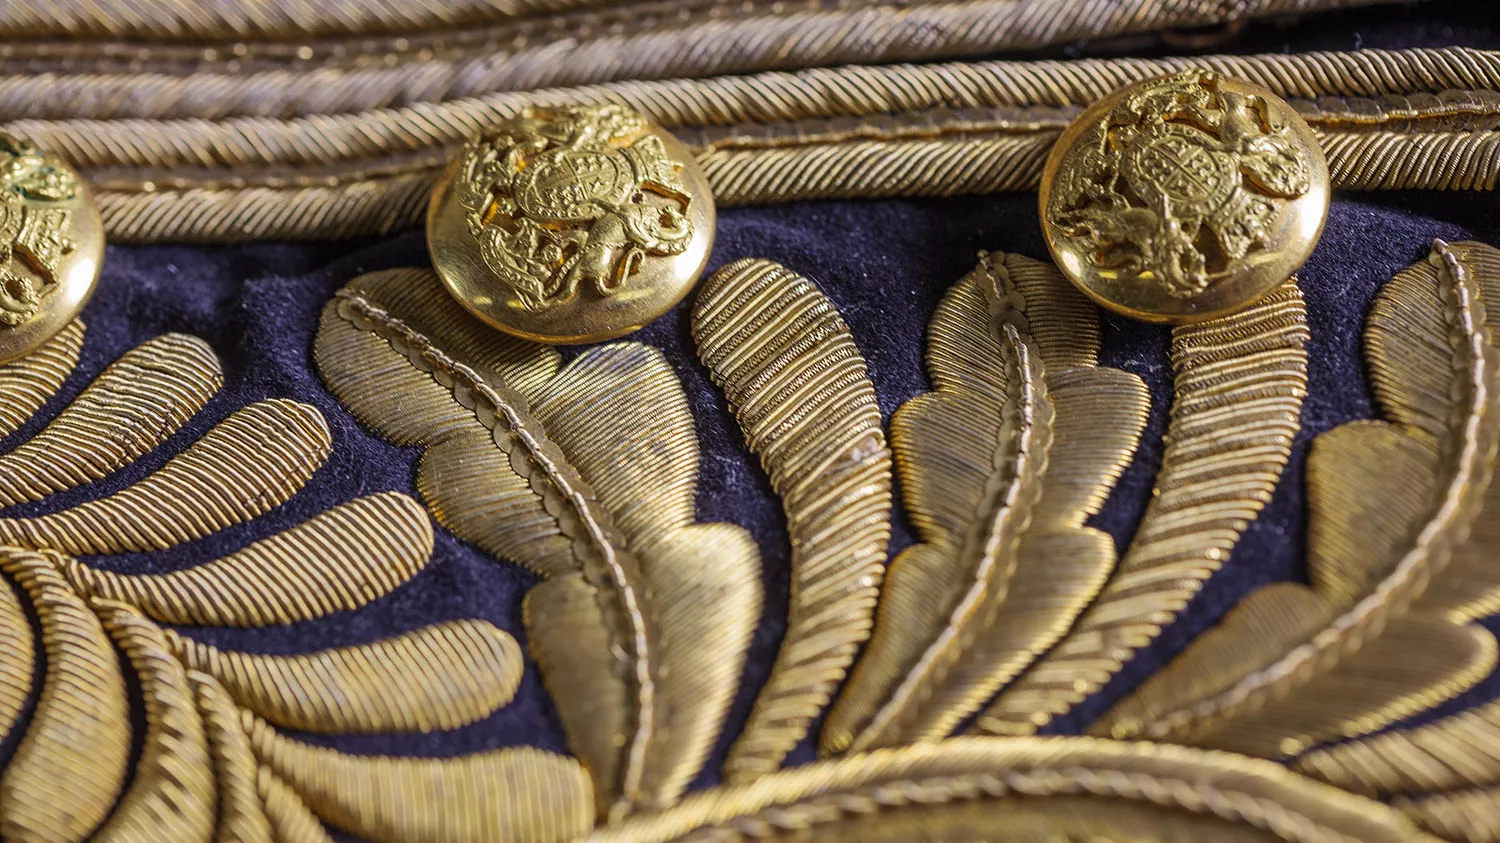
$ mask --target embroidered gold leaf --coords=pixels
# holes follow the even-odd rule
[[[1298,758],[1294,764],[1299,771],[1351,791],[1377,795],[1431,792],[1477,786],[1500,784],[1500,702],[1492,702],[1412,728],[1401,729],[1317,749]]]
[[[13,433],[55,395],[77,363],[85,332],[83,322],[75,319],[52,338],[28,355],[0,367],[0,436],[8,436]]]
[[[159,445],[202,408],[223,385],[217,357],[203,340],[179,334],[166,334],[153,339],[129,351],[109,367],[42,431],[0,459],[0,505],[17,504],[98,480],[132,463]]]
[[[659,841],[824,840],[897,841],[920,840],[1087,840],[1260,841],[1357,840],[1366,843],[1437,843],[1390,807],[1310,781],[1269,762],[1183,748],[1072,738],[960,738],[872,752],[780,771],[746,785],[723,787],[691,796],[664,812],[630,819],[623,825],[595,830],[590,843],[655,843]]]
[[[256,843],[273,839],[270,822],[257,784],[259,767],[242,726],[238,710],[212,677],[200,672],[188,670],[187,677],[193,689],[212,756],[213,772],[218,789],[217,840]],[[287,840],[289,835],[280,834],[274,839]]]
[[[257,542],[226,557],[172,573],[129,575],[98,570],[71,558],[64,562],[67,579],[82,593],[131,604],[151,618],[168,623],[238,627],[283,624],[320,617],[338,611],[355,609],[391,591],[419,572],[429,561],[433,540],[431,522],[421,505],[402,493],[381,493],[336,506],[297,526]]]
[[[1306,317],[1300,290],[1291,281],[1261,302],[1235,315],[1173,329],[1172,356],[1176,389],[1162,469],[1151,504],[1127,553],[1097,598],[1053,649],[999,696],[976,724],[979,731],[998,734],[1029,734],[1063,714],[1106,683],[1134,653],[1156,638],[1231,554],[1242,533],[1269,500],[1288,458],[1306,388]]]
[[[833,303],[809,282],[776,263],[746,259],[724,268],[704,285],[693,308],[693,334],[701,358],[725,393],[751,450],[759,455],[785,510],[792,549],[791,593],[786,632],[775,665],[725,765],[730,780],[745,780],[776,770],[824,707],[870,632],[890,534],[891,458],[884,440],[880,411],[863,358]]]
[[[417,485],[440,521],[493,554],[516,560],[548,578],[527,596],[527,633],[574,749],[594,775],[601,807],[614,813],[671,802],[684,789],[711,747],[733,694],[760,605],[758,552],[745,531],[726,525],[692,524],[698,455],[691,417],[676,377],[657,351],[627,343],[591,349],[558,372],[556,352],[502,338],[464,313],[430,273],[405,270],[356,278],[325,310],[314,348],[319,367],[331,389],[357,417],[397,442],[425,445]]]
[[[145,479],[115,494],[58,513],[23,519],[0,519],[0,540],[29,547],[51,547],[73,555],[116,553],[164,549],[196,539],[267,512],[295,494],[328,456],[331,443],[325,420],[315,407],[279,399],[260,402],[235,412],[198,441]]]
[[[125,685],[117,657],[98,619],[56,571],[56,552],[0,548],[0,568],[27,593],[40,621],[47,670],[32,717],[11,761],[0,776],[0,833],[6,840],[73,841],[85,839],[106,817],[123,787],[131,735]]]
[[[9,735],[31,694],[35,660],[35,642],[31,626],[14,590],[8,582],[0,583],[0,741]]]
[[[1376,395],[1391,422],[1355,422],[1318,437],[1309,459],[1311,591],[1322,605],[1312,614],[1321,621],[1305,637],[1274,654],[1257,641],[1252,660],[1237,654],[1235,641],[1255,634],[1255,604],[1294,587],[1282,586],[1271,597],[1253,595],[1228,616],[1209,644],[1190,647],[1178,660],[1218,674],[1191,694],[1158,682],[1147,704],[1135,703],[1131,721],[1116,721],[1115,732],[1198,743],[1267,756],[1293,755],[1323,741],[1366,734],[1452,697],[1484,678],[1496,664],[1496,641],[1484,628],[1456,623],[1444,613],[1406,607],[1432,577],[1440,577],[1451,546],[1461,539],[1484,495],[1496,444],[1495,355],[1480,298],[1480,270],[1469,256],[1484,246],[1436,242],[1431,258],[1399,274],[1380,292],[1369,318],[1366,345]]]
[[[1395,800],[1394,804],[1422,826],[1445,840],[1457,843],[1497,843],[1500,839],[1500,787],[1485,787],[1438,794],[1422,798]]]
[[[133,770],[133,780],[107,822],[92,839],[102,841],[124,841],[190,843],[210,841],[215,826],[216,797],[208,745],[193,691],[181,664],[172,655],[162,631],[125,605],[103,602],[93,604],[104,625],[125,654],[140,681],[146,721],[143,754]]]
[[[521,840],[542,843],[574,839],[592,828],[592,798],[588,774],[572,759],[529,748],[505,749],[452,758],[422,758],[354,756],[289,740],[257,719],[245,717],[253,750],[274,775],[293,788],[312,811],[332,825],[378,843],[403,843],[414,840],[443,840],[455,843]]]
[[[1116,556],[1111,540],[1082,524],[1100,505],[1132,454],[1145,421],[1147,397],[1139,378],[1097,367],[1097,314],[1051,267],[1019,256],[984,256],[979,267],[950,291],[932,320],[928,361],[936,391],[910,401],[898,411],[891,426],[908,509],[923,539],[892,562],[872,640],[823,728],[825,752],[943,738],[1058,637],[1100,586]]]
[[[235,701],[277,725],[326,733],[405,731],[427,731],[456,728],[486,716],[510,701],[519,683],[523,666],[519,646],[510,635],[486,622],[467,620],[438,624],[375,642],[295,656],[272,656],[222,650],[170,631],[165,639],[188,666],[215,677]]]

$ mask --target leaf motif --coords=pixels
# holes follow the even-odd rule
[[[285,400],[266,400],[239,410],[153,474],[118,493],[53,514],[21,519],[0,519],[0,541],[30,547],[50,547],[75,555],[136,552],[165,549],[218,531],[274,509],[297,492],[326,459],[332,444],[325,420],[314,407]]]
[[[891,565],[872,641],[823,727],[825,752],[943,738],[1056,639],[1097,590],[1115,559],[1110,537],[1084,526],[1128,462],[1145,423],[1147,398],[1143,384],[1134,375],[1097,368],[1097,314],[1051,267],[1019,256],[984,256],[978,268],[949,292],[932,320],[928,361],[936,391],[913,399],[898,411],[891,424],[907,507],[924,541],[905,550]]]
[[[778,771],[746,785],[723,787],[690,796],[666,811],[634,817],[621,825],[596,829],[589,843],[653,843],[681,840],[815,839],[821,841],[903,841],[917,839],[1095,840],[1102,839],[1223,841],[1356,840],[1366,843],[1438,843],[1390,807],[1310,781],[1269,762],[1178,747],[1057,737],[1049,738],[963,738],[883,750]]]
[[[871,629],[890,534],[891,464],[874,389],[859,351],[833,303],[808,281],[776,263],[746,259],[724,268],[704,285],[693,308],[693,333],[700,357],[729,400],[751,450],[759,455],[785,510],[792,549],[791,597],[786,630],[777,660],[747,724],[731,750],[725,769],[731,781],[743,781],[778,769],[832,695]]]
[[[298,795],[267,768],[261,767],[257,778],[258,792],[265,806],[266,813],[274,829],[274,840],[278,843],[335,843],[334,839],[314,813],[309,810]]]
[[[76,366],[82,346],[85,332],[83,321],[75,319],[49,340],[25,357],[0,366],[0,438],[14,433],[57,393],[63,383]]]
[[[65,560],[64,572],[78,592],[133,605],[155,620],[173,624],[248,627],[290,623],[357,608],[395,589],[425,567],[433,548],[432,522],[420,504],[405,495],[392,492],[368,496],[332,508],[295,527],[262,540],[221,559],[170,573],[131,575],[102,571],[72,558]]]
[[[35,641],[31,625],[13,588],[8,582],[0,582],[0,740],[5,739],[16,725],[17,719],[30,698],[35,670]]]
[[[212,838],[216,819],[216,796],[204,726],[196,707],[195,697],[181,664],[173,657],[162,631],[125,605],[98,601],[93,605],[105,627],[120,646],[140,680],[146,723],[143,752],[133,771],[133,780],[108,820],[92,839],[112,843],[170,841],[174,843],[207,843]]]
[[[1301,772],[1352,792],[1384,797],[1394,794],[1416,794],[1500,784],[1500,701],[1495,701],[1415,727],[1394,730],[1316,749],[1298,758],[1293,766]]]
[[[1368,733],[1455,696],[1489,674],[1496,662],[1496,642],[1489,632],[1412,603],[1432,579],[1440,577],[1451,546],[1460,541],[1484,497],[1497,442],[1496,357],[1481,300],[1480,274],[1500,263],[1477,264],[1471,256],[1489,247],[1436,242],[1430,259],[1397,275],[1380,293],[1370,314],[1366,345],[1376,395],[1392,422],[1355,422],[1320,436],[1309,458],[1311,590],[1322,604],[1323,623],[1279,653],[1262,652],[1251,662],[1225,661],[1207,696],[1163,693],[1140,711],[1145,725],[1125,724],[1144,736],[1229,748],[1270,757],[1294,755],[1324,741]],[[1245,619],[1265,592],[1247,598],[1216,632],[1218,653],[1191,646],[1178,661],[1206,665],[1249,633]]]
[[[194,691],[212,756],[214,778],[218,788],[218,811],[216,843],[264,843],[272,840],[272,827],[257,784],[259,767],[242,726],[238,710],[212,677],[200,672],[188,670],[187,677]],[[274,840],[288,840],[292,835],[278,834]]]
[[[1423,827],[1446,840],[1461,843],[1497,843],[1500,839],[1500,788],[1489,787],[1438,794],[1418,799],[1397,799],[1393,804]]]
[[[214,676],[233,700],[279,726],[330,734],[453,729],[485,717],[510,701],[519,683],[523,667],[519,644],[507,633],[484,621],[449,621],[374,642],[294,656],[273,656],[221,650],[169,630],[165,641],[189,668]]]
[[[975,725],[978,731],[995,734],[1031,734],[1103,687],[1133,654],[1154,640],[1198,592],[1205,580],[1229,558],[1242,533],[1269,500],[1288,459],[1306,387],[1306,315],[1300,290],[1290,281],[1257,304],[1234,315],[1173,329],[1172,355],[1176,389],[1163,464],[1149,508],[1127,553],[1100,593],[1057,645],[1000,695]]]
[[[672,802],[695,773],[712,745],[733,694],[760,605],[758,553],[745,531],[728,525],[692,524],[698,455],[690,412],[676,378],[657,351],[625,343],[591,349],[558,372],[556,352],[501,337],[464,313],[429,272],[397,271],[358,278],[326,307],[314,347],[318,365],[330,388],[358,418],[398,443],[425,445],[417,486],[441,523],[493,554],[515,560],[550,579],[531,590],[525,606],[530,641],[574,748],[596,778],[601,809],[614,813]]]
[[[222,375],[216,355],[202,339],[179,334],[163,334],[131,350],[110,366],[42,431],[0,459],[0,506],[34,500],[106,477],[153,450],[197,413],[222,386]]]
[[[586,833],[592,825],[592,795],[587,773],[572,759],[529,748],[497,750],[453,758],[421,758],[354,756],[289,740],[258,719],[246,715],[245,726],[256,754],[275,776],[292,787],[312,811],[331,824],[376,843],[401,843],[412,840],[476,841],[520,840],[544,843],[573,839]]]
[[[30,724],[0,779],[0,832],[7,840],[82,841],[104,821],[123,787],[131,737],[126,690],[118,659],[97,617],[69,587],[57,571],[58,553],[7,548],[0,550],[0,568],[26,591],[39,619],[47,670]]]

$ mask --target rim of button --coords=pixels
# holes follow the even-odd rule
[[[1105,308],[1151,322],[1186,323],[1229,314],[1247,307],[1286,282],[1307,261],[1320,237],[1329,208],[1330,186],[1327,163],[1314,132],[1286,102],[1259,86],[1202,69],[1190,69],[1125,86],[1085,110],[1061,135],[1045,164],[1039,200],[1045,239],[1059,267],[1074,284]]]
[[[633,332],[665,313],[685,297],[705,270],[714,237],[715,209],[711,190],[693,155],[681,142],[637,112],[620,105],[534,107],[469,141],[447,170],[431,200],[426,228],[433,265],[448,290],[464,307],[495,328],[529,340],[563,344],[603,341]]]

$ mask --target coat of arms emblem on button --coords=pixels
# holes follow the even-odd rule
[[[692,155],[680,142],[636,112],[620,105],[535,108],[470,140],[433,194],[428,217],[428,242],[435,269],[452,294],[469,310],[498,329],[527,339],[553,343],[595,342],[627,334],[663,314],[685,296],[703,272],[714,237],[715,212],[710,187]]]
[[[104,252],[105,238],[101,216],[86,185],[69,166],[29,142],[0,132],[0,364],[23,356],[45,343],[76,317],[89,299],[97,283]]]
[[[1289,105],[1263,88],[1204,70],[1189,70],[1124,87],[1087,109],[1064,131],[1045,164],[1040,199],[1042,223],[1049,247],[1061,270],[1086,293],[1109,309],[1152,322],[1189,322],[1226,314],[1248,306],[1286,281],[1308,258],[1319,239],[1327,213],[1330,195],[1328,166],[1314,133]]]

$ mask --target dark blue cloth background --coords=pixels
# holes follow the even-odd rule
[[[146,459],[105,482],[10,511],[17,516],[51,511],[112,492],[147,474],[236,409],[262,398],[287,397],[319,407],[333,431],[334,454],[300,495],[265,517],[169,552],[93,560],[102,567],[131,572],[172,570],[217,557],[358,496],[394,489],[412,494],[416,450],[393,447],[359,426],[327,392],[310,360],[310,348],[320,310],[333,292],[361,272],[427,263],[422,234],[413,232],[381,241],[224,247],[110,247],[99,292],[84,314],[88,330],[79,372],[41,414],[0,446],[6,450],[33,434],[106,365],[129,348],[165,331],[187,332],[208,339],[223,360],[227,387],[186,428]],[[1272,503],[1246,534],[1232,558],[1179,620],[1100,695],[1055,728],[1070,732],[1155,669],[1250,590],[1266,582],[1303,577],[1303,463],[1309,439],[1343,422],[1373,415],[1360,352],[1364,315],[1374,291],[1393,273],[1425,256],[1433,238],[1474,238],[1500,245],[1500,204],[1494,195],[1409,193],[1338,195],[1322,242],[1301,276],[1311,318],[1310,388],[1292,461]],[[1045,258],[1033,194],[942,200],[807,203],[722,211],[711,268],[749,256],[773,258],[814,279],[838,304],[868,360],[885,414],[927,388],[922,362],[925,327],[942,292],[971,268],[981,248]],[[787,589],[787,538],[778,503],[692,349],[684,306],[631,338],[661,347],[676,368],[692,401],[702,452],[699,517],[738,523],[750,529],[763,550],[767,605],[724,738],[698,784],[712,783],[727,742],[736,734],[773,658],[782,631]],[[519,604],[533,578],[513,565],[496,561],[439,529],[433,563],[407,585],[363,609],[304,624],[255,630],[192,629],[189,634],[220,646],[258,652],[300,652],[379,638],[450,618],[485,618],[524,640]],[[1329,48],[1461,43],[1493,47],[1493,3],[1440,4],[1320,18],[1291,31],[1272,24],[1251,29],[1232,49]],[[1112,317],[1104,319],[1104,364],[1138,373],[1152,389],[1153,411],[1139,453],[1096,523],[1125,546],[1145,506],[1158,464],[1171,391],[1166,330]],[[354,752],[444,756],[521,743],[564,751],[563,735],[534,665],[529,665],[518,698],[490,718],[459,730],[430,734],[306,739]],[[1500,681],[1491,679],[1462,702],[1500,694]],[[898,519],[893,551],[911,541],[905,522]],[[1456,23],[1429,24],[1444,9]]]

